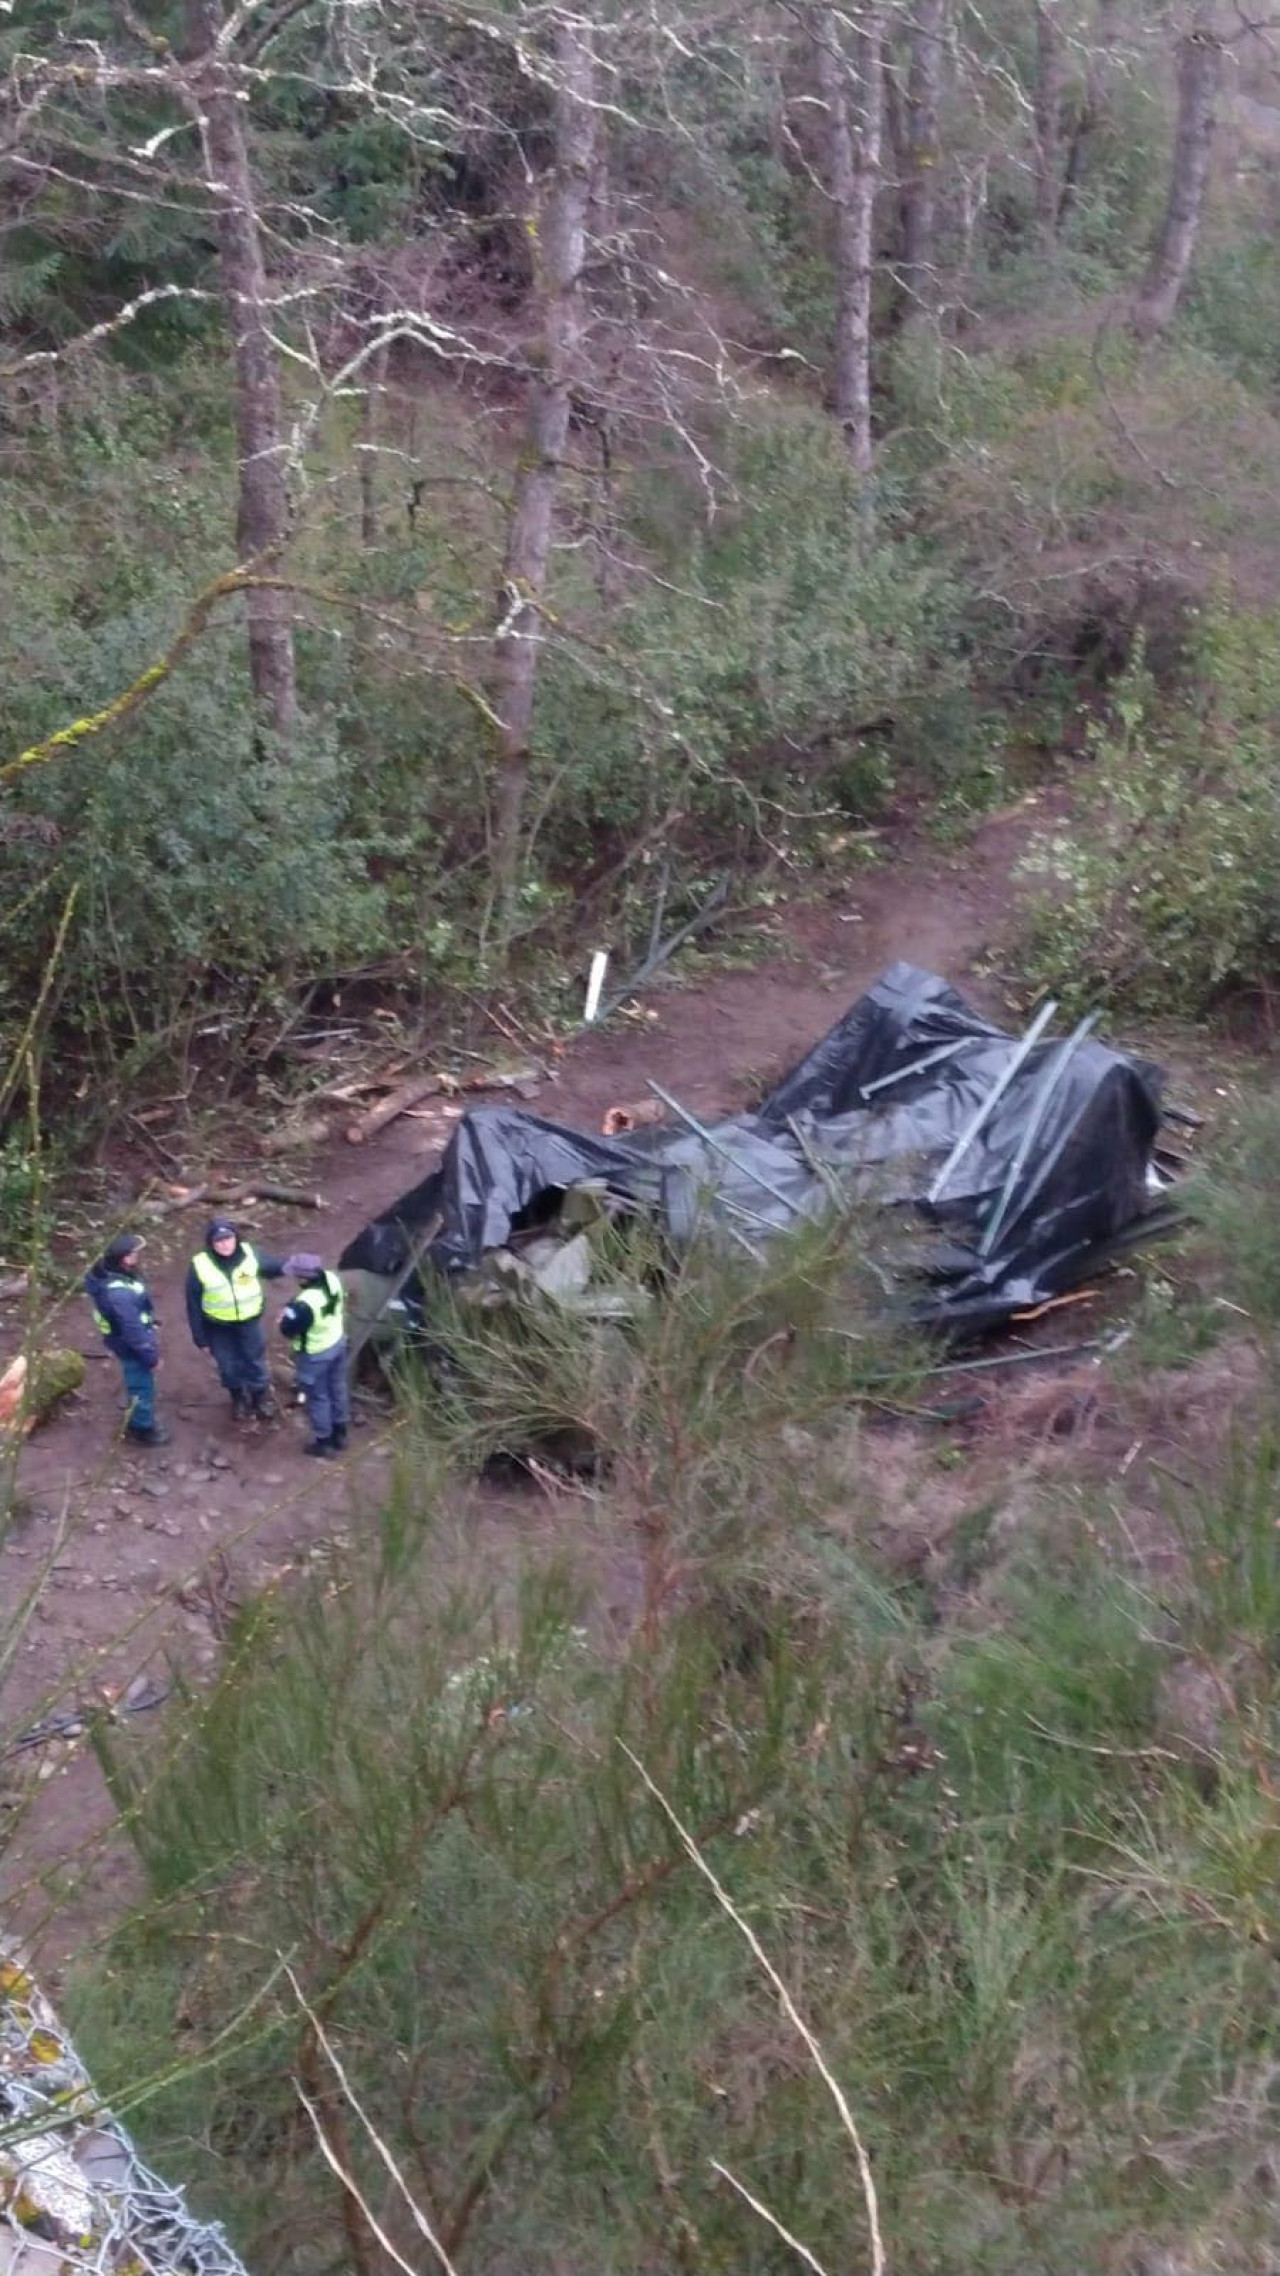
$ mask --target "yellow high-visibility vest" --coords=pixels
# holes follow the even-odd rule
[[[341,1281],[337,1274],[326,1270],[323,1276],[325,1297],[335,1298],[332,1309],[326,1311],[321,1304],[319,1290],[302,1291],[302,1298],[313,1305],[313,1324],[302,1336],[289,1339],[291,1347],[295,1352],[309,1356],[319,1356],[333,1349],[345,1336],[345,1299]]]
[[[262,1315],[265,1301],[257,1254],[248,1244],[244,1244],[230,1273],[206,1250],[197,1253],[192,1261],[202,1292],[202,1310],[205,1317],[216,1324],[231,1324],[255,1320]]]

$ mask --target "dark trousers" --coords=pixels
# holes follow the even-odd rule
[[[264,1325],[260,1319],[233,1323],[206,1323],[209,1350],[215,1362],[221,1382],[227,1391],[257,1398],[267,1393],[269,1385]]]
[[[348,1347],[345,1339],[322,1355],[295,1354],[296,1380],[304,1395],[308,1417],[315,1439],[319,1441],[329,1440],[335,1428],[347,1428],[350,1411],[348,1376]]]
[[[135,1431],[151,1430],[155,1422],[155,1394],[154,1371],[132,1356],[121,1355],[120,1362],[126,1395],[130,1409],[126,1426]]]

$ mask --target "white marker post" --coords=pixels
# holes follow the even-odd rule
[[[597,949],[593,954],[590,969],[584,1013],[584,1024],[593,1024],[598,1014],[605,978],[609,962],[609,952]]]

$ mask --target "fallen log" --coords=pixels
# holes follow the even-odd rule
[[[409,1061],[401,1057],[376,1073],[347,1078],[323,1087],[313,1094],[313,1102],[329,1101],[337,1105],[354,1103],[359,1097],[390,1090],[396,1078],[404,1074]]]
[[[247,1207],[257,1202],[320,1211],[328,1207],[328,1203],[317,1192],[273,1182],[242,1181],[232,1184],[203,1182],[191,1187],[169,1188],[166,1200],[146,1202],[142,1205],[145,1213],[154,1217],[162,1217],[202,1204]]]
[[[425,1078],[420,1077],[398,1087],[347,1127],[345,1134],[348,1144],[359,1145],[366,1143],[406,1111],[441,1090],[440,1076],[433,1074]]]
[[[530,1065],[508,1070],[484,1070],[461,1078],[439,1073],[403,1085],[348,1127],[345,1135],[349,1143],[356,1145],[365,1143],[395,1120],[432,1097],[497,1090],[523,1091],[540,1080],[540,1069]]]
[[[85,1358],[78,1352],[60,1349],[38,1354],[31,1369],[25,1354],[19,1354],[0,1377],[0,1436],[26,1436],[48,1417],[61,1400],[82,1386],[86,1370]]]
[[[319,1193],[292,1186],[256,1182],[233,1193],[225,1193],[211,1188],[210,1198],[220,1202],[234,1202],[247,1205],[255,1200],[285,1207],[296,1207],[321,1212],[330,1205]]]
[[[30,1285],[29,1273],[23,1272],[0,1282],[0,1301],[16,1300],[28,1293]]]

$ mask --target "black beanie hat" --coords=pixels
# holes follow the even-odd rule
[[[104,1250],[103,1263],[110,1268],[118,1268],[131,1256],[141,1250],[145,1245],[144,1237],[136,1232],[126,1231],[115,1235]]]
[[[211,1246],[215,1240],[230,1237],[238,1240],[237,1227],[227,1219],[216,1218],[209,1223],[206,1236],[207,1244]]]

